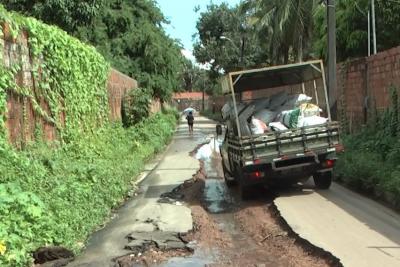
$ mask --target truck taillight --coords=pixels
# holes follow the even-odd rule
[[[322,164],[324,168],[333,168],[335,163],[335,160],[331,159],[327,159],[329,160],[324,161]]]
[[[263,176],[264,178],[265,173],[260,171],[254,171],[256,172],[251,172],[246,174],[246,175],[248,179],[257,180],[262,178]]]

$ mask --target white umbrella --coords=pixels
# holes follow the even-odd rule
[[[197,111],[193,108],[189,107],[190,108],[186,108],[183,112],[183,113],[188,114],[186,113],[192,112],[193,114]]]

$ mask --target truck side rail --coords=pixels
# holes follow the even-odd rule
[[[339,143],[339,124],[336,122],[330,122],[323,125],[306,127],[279,132],[268,133],[239,138],[235,136],[230,136],[228,139],[228,146],[230,151],[233,155],[234,160],[237,161],[241,160],[244,161],[260,159],[264,159],[268,161],[272,161],[283,156],[296,155],[302,155],[326,153],[335,148]]]

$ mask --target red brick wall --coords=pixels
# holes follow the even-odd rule
[[[110,121],[117,121],[121,120],[121,109],[122,99],[126,92],[131,89],[137,88],[138,84],[137,81],[126,75],[114,69],[111,69],[109,76],[107,85],[109,98],[110,112]]]
[[[342,120],[346,120],[351,131],[355,131],[368,120],[369,116],[376,111],[381,111],[390,106],[390,87],[394,86],[400,89],[400,46],[389,50],[384,51],[372,56],[358,59],[338,65],[337,84],[338,114],[340,114]]]
[[[57,133],[55,127],[51,122],[47,122],[43,117],[35,113],[33,109],[31,100],[10,91],[7,94],[7,104],[6,125],[9,141],[18,147],[22,145],[27,141],[33,141],[35,129],[39,126],[42,131],[42,135],[45,140],[53,140],[57,139]],[[21,34],[15,39],[12,38],[8,30],[7,26],[3,29],[4,37],[0,39],[1,47],[4,47],[3,52],[3,64],[8,67],[14,64],[21,64],[22,70],[17,74],[15,78],[18,85],[26,87],[35,92],[35,88],[32,76],[32,57],[31,59],[28,43],[28,37],[26,33]],[[127,90],[137,88],[137,81],[111,68],[109,75],[107,87],[109,98],[110,113],[109,117],[111,121],[116,121],[121,120],[121,104],[122,98]],[[162,108],[158,101],[153,101],[151,108],[152,112],[157,112]],[[37,100],[44,111],[50,112],[48,105],[43,99]],[[66,114],[60,114],[62,123]]]

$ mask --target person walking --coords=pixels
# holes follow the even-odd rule
[[[187,122],[189,127],[189,133],[192,134],[193,134],[193,128],[194,118],[193,113],[191,110],[186,117]]]

